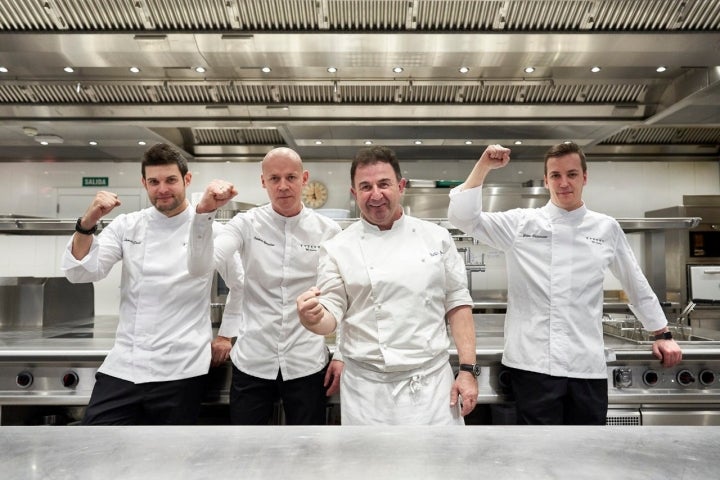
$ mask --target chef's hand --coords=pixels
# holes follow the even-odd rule
[[[662,365],[667,368],[677,365],[682,359],[682,352],[678,344],[672,339],[667,340],[663,339],[655,341],[652,346],[653,355],[659,359],[660,359]]]
[[[322,292],[316,287],[311,287],[309,290],[299,295],[296,301],[298,312],[301,322],[305,327],[309,328],[318,324],[322,320],[324,313],[324,308],[320,303],[318,298]]]
[[[327,387],[326,396],[330,397],[340,391],[340,380],[344,367],[344,362],[337,360],[332,360],[329,365],[325,377],[324,382],[324,386]]]
[[[110,213],[113,209],[121,204],[116,193],[105,191],[98,191],[92,201],[81,220],[81,227],[84,229],[89,230],[99,222],[101,218]]]
[[[232,348],[232,343],[230,338],[218,335],[211,343],[211,351],[212,353],[211,366],[214,367],[221,365],[229,359],[229,355]]]
[[[216,179],[210,182],[196,207],[196,213],[209,213],[214,211],[228,203],[231,199],[237,195],[238,193],[233,184],[223,180]]]
[[[461,412],[462,416],[468,415],[475,407],[477,403],[478,391],[478,385],[477,378],[472,373],[464,371],[460,371],[457,376],[451,390],[450,401],[451,408],[456,406],[458,401],[458,396],[461,396],[461,404],[462,408]]]
[[[496,169],[504,167],[510,160],[510,156],[511,150],[498,144],[493,145],[489,145],[483,153],[477,162],[489,169]]]

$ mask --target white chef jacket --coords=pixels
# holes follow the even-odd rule
[[[72,256],[72,238],[63,255],[61,267],[69,281],[74,283],[93,282],[105,278],[115,263],[122,261],[121,292],[119,319],[114,345],[98,371],[135,383],[178,380],[206,374],[209,369],[211,357],[210,343],[212,335],[210,315],[210,290],[213,272],[197,278],[188,274],[186,258],[190,223],[194,215],[192,207],[175,216],[167,217],[152,206],[140,211],[119,215],[93,239],[90,251],[80,262]],[[233,280],[226,276],[226,281],[233,288]]]
[[[214,249],[207,227],[214,217],[214,213],[198,214],[193,224],[188,258],[190,270],[201,272],[214,258],[219,263],[239,251],[245,274],[242,308],[242,319],[236,342],[230,354],[233,364],[244,373],[260,378],[276,379],[279,369],[284,380],[300,378],[319,372],[328,363],[328,353],[323,336],[316,335],[303,327],[299,320],[296,303],[297,297],[316,284],[319,243],[336,235],[341,229],[335,221],[304,207],[297,216],[284,217],[273,210],[270,203],[236,215],[214,241]]]
[[[318,270],[318,286],[321,292],[320,302],[336,319],[342,330],[338,346],[344,359],[350,359],[373,371],[399,374],[386,376],[390,381],[403,377],[407,372],[424,368],[434,370],[439,363],[447,363],[449,342],[445,321],[446,313],[459,306],[473,304],[468,290],[465,265],[447,229],[426,221],[404,215],[392,225],[392,229],[383,231],[364,220],[358,221],[321,246],[320,264]]]
[[[658,301],[641,270],[618,222],[609,216],[588,210],[585,205],[573,211],[566,211],[549,202],[542,208],[515,209],[504,212],[482,212],[481,187],[460,191],[459,187],[450,192],[449,220],[452,224],[484,243],[505,252],[508,278],[508,301],[505,325],[505,341],[502,363],[506,366],[555,376],[581,378],[606,378],[607,372],[602,332],[603,286],[606,270],[610,270],[621,283],[645,328],[652,331],[666,326],[666,319]]]

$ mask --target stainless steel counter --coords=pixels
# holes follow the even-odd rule
[[[720,468],[720,427],[539,427],[497,426],[437,427],[262,427],[198,426],[191,427],[0,427],[0,462],[3,466],[2,478],[31,480],[96,479],[106,478],[172,480],[204,478],[281,479],[408,479],[489,478],[500,480],[579,478],[584,479],[630,478],[637,479],[716,479]]]

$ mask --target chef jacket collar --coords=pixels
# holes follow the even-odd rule
[[[283,224],[295,225],[303,218],[309,214],[307,209],[302,204],[299,213],[291,217],[287,217],[282,215],[275,211],[271,204],[268,204],[268,209],[270,213],[272,219],[277,222]]]
[[[369,222],[361,215],[360,220],[361,221],[365,231],[372,232],[381,232],[380,228],[376,225]],[[400,218],[394,221],[392,227],[388,230],[383,231],[390,231],[402,228],[405,223],[405,218],[404,209],[402,209],[402,214]]]
[[[553,204],[552,201],[548,201],[544,209],[548,216],[553,221],[560,220],[573,221],[582,218],[587,213],[587,208],[584,202],[581,207],[571,211],[568,211]]]

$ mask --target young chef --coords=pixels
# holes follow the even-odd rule
[[[99,220],[121,204],[116,194],[99,191],[83,216],[78,219],[76,230],[63,255],[62,266],[66,276],[73,283],[96,281],[106,277],[115,263],[122,262],[121,298],[118,326],[114,345],[98,371],[91,398],[82,422],[86,425],[179,424],[196,424],[211,359],[210,291],[213,269],[203,276],[191,276],[187,269],[187,240],[194,213],[185,195],[191,178],[185,157],[168,145],[158,143],[145,152],[141,167],[143,185],[153,206],[133,213],[118,215],[98,236],[94,235]],[[229,262],[219,266],[226,282],[233,289],[240,277],[235,263]]]
[[[468,291],[465,265],[448,231],[440,226],[405,215],[400,202],[406,181],[401,176],[399,164],[393,151],[384,146],[359,150],[351,166],[351,191],[362,213],[362,219],[321,245],[317,285],[298,297],[297,306],[303,326],[320,335],[331,333],[339,324],[338,347],[345,363],[341,384],[341,420],[343,425],[374,424],[408,424],[463,425],[463,417],[474,409],[478,394],[474,325],[471,311],[472,300]],[[455,379],[449,363],[447,319],[458,351],[461,370]],[[459,407],[458,394],[463,400]]]
[[[617,221],[610,217],[587,209],[582,199],[582,191],[587,182],[587,167],[583,151],[575,143],[563,143],[550,148],[545,157],[545,184],[552,198],[546,206],[490,213],[482,211],[482,185],[490,171],[508,165],[511,150],[498,145],[489,146],[479,159],[465,182],[450,192],[449,221],[479,241],[505,252],[508,272],[508,298],[502,363],[511,369],[511,385],[516,399],[518,420],[521,424],[605,424],[608,403],[607,390],[607,373],[601,320],[603,311],[603,280],[608,269],[619,279],[645,328],[654,332],[656,340],[651,349],[667,368],[681,361],[681,351],[668,331],[666,318],[655,295],[642,272]]]

